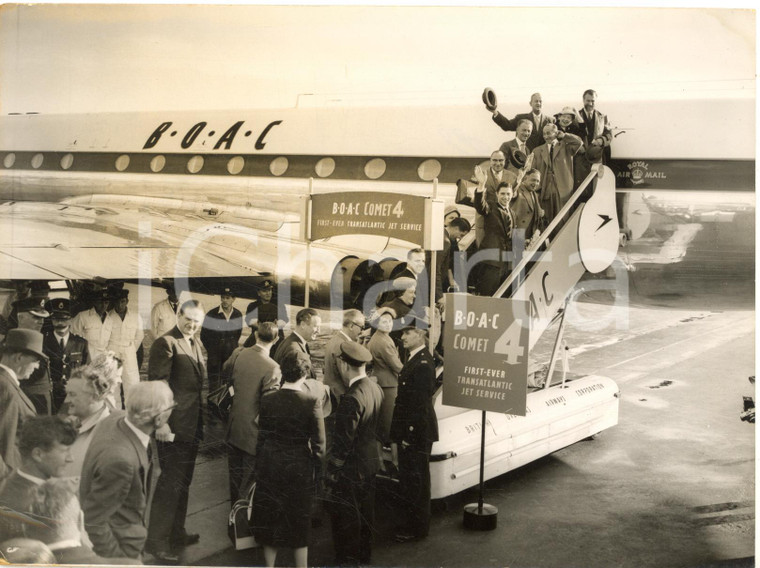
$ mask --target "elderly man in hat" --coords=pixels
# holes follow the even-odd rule
[[[340,353],[337,362],[341,376],[348,387],[339,404],[335,414],[335,430],[327,461],[327,478],[331,493],[331,515],[334,547],[336,556],[334,565],[369,565],[371,560],[371,543],[374,519],[375,477],[381,466],[381,458],[377,442],[377,432],[383,393],[375,380],[367,376],[366,365],[372,361],[372,356],[368,349],[351,340],[340,343]]]
[[[259,324],[265,322],[272,322],[276,324],[278,329],[278,341],[271,347],[271,352],[274,353],[279,345],[279,343],[284,337],[283,329],[289,319],[285,305],[277,303],[274,299],[274,282],[270,279],[265,279],[260,285],[257,293],[258,299],[248,304],[245,317],[245,322],[251,329],[251,334],[244,346],[248,347],[256,343],[255,330]]]
[[[395,537],[400,542],[422,539],[428,535],[430,520],[430,483],[429,460],[433,442],[438,441],[438,425],[432,399],[436,386],[434,359],[426,346],[428,325],[423,320],[415,320],[402,330],[402,342],[409,355],[399,374],[399,385],[390,433],[393,462],[398,467],[400,489],[403,496],[401,517],[403,521],[398,528]]]
[[[29,379],[22,383],[22,389],[33,403],[38,414],[52,414],[51,384],[46,360],[36,369]],[[20,329],[29,329],[41,332],[46,318],[51,314],[44,307],[45,301],[43,297],[31,296],[25,299],[15,302],[13,308],[13,317],[14,325]]]
[[[53,414],[58,412],[66,397],[66,384],[73,370],[89,361],[87,340],[70,332],[70,300],[63,298],[55,298],[49,303],[52,314],[52,330],[44,334],[43,350],[49,359],[49,370],[52,383],[52,402]]]
[[[206,313],[200,335],[201,341],[206,349],[208,356],[208,369],[209,391],[213,391],[221,385],[221,373],[223,364],[237,347],[242,333],[243,319],[242,313],[233,306],[235,299],[230,288],[225,286],[220,296],[220,305],[210,310]]]
[[[113,319],[108,317],[106,309],[109,294],[104,290],[94,290],[84,299],[92,306],[88,309],[81,311],[74,316],[71,321],[71,332],[87,340],[90,358],[94,360],[107,351],[113,326]]]
[[[137,311],[129,309],[129,289],[119,289],[113,293],[113,308],[107,314],[112,323],[112,328],[107,349],[114,352],[123,364],[122,383],[125,395],[131,387],[138,383],[140,379],[137,352],[141,345],[144,335],[143,320]]]
[[[11,469],[19,467],[21,461],[16,442],[17,431],[24,420],[36,415],[35,406],[23,392],[20,387],[20,382],[28,379],[40,364],[48,359],[43,350],[43,337],[38,331],[23,329],[9,330],[0,355],[0,407],[2,411],[0,415],[0,481],[9,474]]]

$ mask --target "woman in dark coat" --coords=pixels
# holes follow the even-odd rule
[[[309,356],[301,351],[287,354],[281,365],[283,384],[279,390],[262,398],[259,419],[259,433],[257,445],[256,476],[257,483],[253,501],[252,529],[256,540],[263,545],[266,565],[274,567],[278,548],[294,548],[295,566],[307,567],[311,504],[315,491],[315,470],[325,449],[325,433],[321,407],[321,402],[302,390],[305,379],[309,376],[311,366]]]

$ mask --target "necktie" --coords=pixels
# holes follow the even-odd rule
[[[61,352],[63,353],[65,349],[64,339],[62,338],[61,337],[60,342]]]
[[[310,349],[308,344],[305,344],[305,350],[308,355],[310,355]]]
[[[150,485],[152,476],[153,468],[153,454],[152,439],[147,446],[147,451],[148,467],[145,482],[145,486],[146,496],[150,489]]]
[[[103,312],[100,317],[101,319],[101,323],[105,323],[104,322],[106,318],[106,312]]]
[[[554,162],[553,161],[554,154],[553,152],[554,146],[553,142],[551,145],[550,143],[550,161]]]

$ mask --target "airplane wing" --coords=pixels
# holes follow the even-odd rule
[[[245,226],[228,223],[213,222],[190,214],[177,214],[158,209],[86,206],[60,203],[8,202],[0,205],[0,278],[19,279],[78,279],[99,276],[105,278],[167,278],[193,274],[239,276],[256,276],[259,272],[250,261],[250,252],[263,232],[271,234],[281,230],[285,223],[273,221],[248,222]]]

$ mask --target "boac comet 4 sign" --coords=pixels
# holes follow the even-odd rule
[[[529,335],[528,322],[525,318],[528,313],[528,301],[455,294],[446,294],[444,348],[445,358],[442,402],[446,405],[525,416],[526,412]]]

